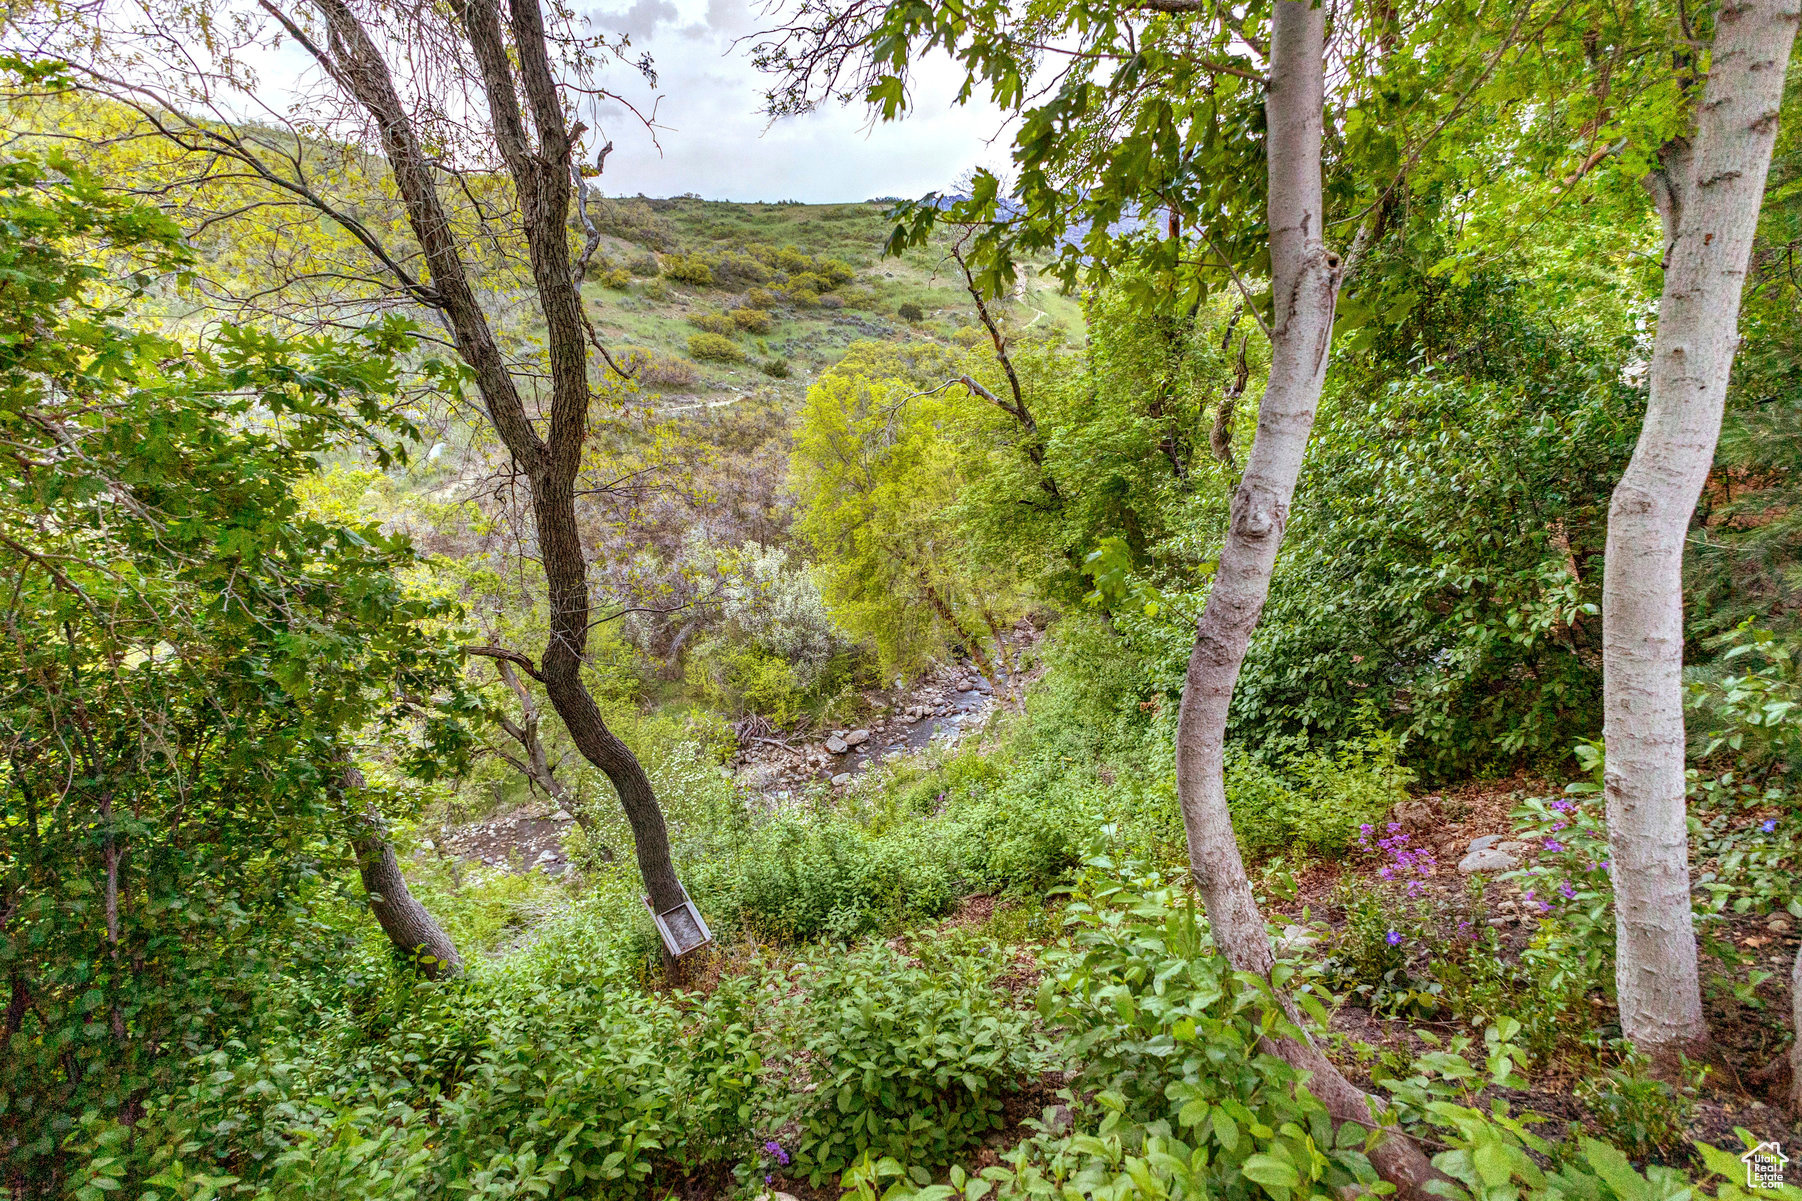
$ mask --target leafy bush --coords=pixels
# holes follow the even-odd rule
[[[788,379],[791,373],[789,361],[785,358],[776,357],[765,361],[760,368],[764,374],[777,379]]]
[[[905,919],[932,919],[952,910],[960,893],[949,867],[934,851],[930,831],[913,826],[883,838],[852,821],[838,817],[811,824],[783,818],[762,827],[747,840],[732,872],[730,904],[734,905],[743,924],[767,937],[801,941],[825,936],[845,941],[873,931],[889,929]]]
[[[924,319],[924,310],[917,302],[907,301],[900,304],[897,308],[897,314],[901,319],[911,322],[918,322]]]
[[[1182,1195],[1250,1199],[1265,1195],[1306,1196],[1374,1183],[1364,1132],[1349,1123],[1337,1129],[1288,1064],[1260,1049],[1263,1035],[1293,1028],[1264,982],[1236,973],[1207,947],[1207,934],[1190,901],[1155,872],[1135,867],[1122,874],[1110,860],[1097,859],[1079,883],[1070,912],[1075,928],[1070,947],[1045,956],[1048,978],[1037,1001],[1042,1018],[1063,1036],[1060,1056],[1079,1070],[1066,1095],[1074,1125],[1064,1133],[1044,1133],[1021,1148],[999,1174],[1002,1195],[1041,1196]],[[1324,1021],[1320,1000],[1303,989],[1304,1007]],[[1278,966],[1277,982],[1289,984],[1287,969]]]
[[[1694,1110],[1693,1088],[1678,1088],[1647,1074],[1644,1062],[1630,1058],[1625,1064],[1579,1082],[1575,1091],[1577,1100],[1594,1125],[1631,1158],[1642,1161],[1657,1158],[1670,1162],[1670,1157],[1687,1158],[1687,1129]]]
[[[767,311],[756,307],[742,307],[730,310],[727,315],[737,330],[758,335],[767,334],[772,327],[772,321]]]
[[[750,288],[745,297],[745,306],[761,310],[768,310],[774,308],[779,302],[779,298],[767,288]]]
[[[753,255],[732,250],[728,250],[708,257],[715,279],[723,286],[737,286],[763,283],[772,278],[773,272],[769,267]]]
[[[141,1173],[170,1196],[206,1196],[236,1175],[247,1192],[335,1199],[427,1194],[456,1196],[645,1195],[657,1181],[673,1181],[748,1157],[762,1070],[746,983],[729,980],[705,999],[647,994],[635,988],[616,945],[599,942],[594,925],[564,926],[532,955],[510,959],[505,976],[475,973],[448,984],[424,985],[362,964],[350,987],[350,1008],[309,1009],[305,997],[256,1049],[218,1050],[195,1062],[188,1086],[153,1105],[133,1132],[130,1157],[107,1156],[103,1129],[90,1140],[96,1168]]]
[[[809,1089],[792,1088],[776,1113],[792,1113],[800,1132],[794,1147],[794,1170],[817,1186],[867,1153],[894,1156],[921,1168],[942,1166],[1002,1124],[1002,1095],[1040,1066],[1028,1016],[991,982],[999,966],[953,938],[915,942],[920,967],[884,944],[803,966],[778,1020],[786,1032],[787,1049],[806,1073]]]
[[[664,256],[660,264],[663,278],[702,287],[711,287],[714,283],[713,273],[705,259],[697,255],[678,253]]]
[[[711,312],[701,312],[688,315],[687,320],[689,324],[707,332],[729,338],[739,333],[739,327],[728,315]]]
[[[1254,758],[1240,746],[1229,749],[1226,788],[1236,831],[1244,848],[1252,854],[1267,854],[1291,848],[1315,854],[1340,855],[1357,839],[1360,826],[1380,821],[1398,802],[1406,799],[1411,773],[1398,763],[1395,741],[1383,735],[1333,750],[1314,750],[1292,756],[1277,769]]]
[[[614,354],[614,359],[633,381],[644,388],[675,389],[692,387],[700,376],[694,364],[686,360],[661,354],[651,349],[639,347],[625,347]]]
[[[590,198],[589,207],[597,228],[602,232],[660,251],[673,247],[675,238],[674,226],[668,219],[656,213],[649,204],[640,199]]]
[[[688,340],[688,349],[692,358],[730,363],[743,363],[747,357],[744,351],[729,338],[716,333],[705,333],[692,334]]]

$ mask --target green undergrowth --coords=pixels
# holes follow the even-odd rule
[[[1058,938],[1012,943],[1007,919],[847,949],[819,944],[798,953],[738,951],[709,992],[679,993],[644,989],[611,905],[584,903],[549,921],[531,945],[446,983],[422,983],[371,950],[355,961],[336,990],[315,990],[271,1009],[255,1043],[217,1047],[195,1059],[188,1084],[151,1105],[132,1128],[89,1117],[67,1139],[81,1166],[76,1196],[310,1198],[664,1197],[678,1192],[749,1197],[794,1180],[892,1201],[982,1197],[1140,1198],[1336,1196],[1377,1183],[1368,1155],[1383,1123],[1399,1121],[1433,1151],[1449,1197],[1605,1201],[1747,1196],[1724,1173],[1737,1152],[1702,1148],[1699,1174],[1633,1164],[1622,1151],[1489,1099],[1491,1089],[1523,1087],[1519,1022],[1507,1019],[1445,1042],[1384,1080],[1391,1106],[1371,1127],[1333,1122],[1301,1076],[1262,1040],[1299,1033],[1265,979],[1229,970],[1180,878],[1116,852],[1091,856],[1063,902]],[[1004,1101],[1031,1088],[1054,1090],[1053,1105],[1004,1137],[999,1162],[976,1172],[972,1159],[1004,1126]],[[1281,964],[1272,979],[1297,999],[1299,1020],[1318,1032],[1334,999],[1308,971]],[[1000,987],[1029,963],[1037,987]]]

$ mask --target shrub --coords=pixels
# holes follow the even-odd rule
[[[660,354],[652,349],[638,347],[625,347],[614,354],[614,358],[621,368],[630,374],[630,378],[642,387],[651,388],[674,389],[691,387],[698,381],[698,372],[694,364],[686,360]]]
[[[897,315],[904,320],[916,323],[924,319],[924,311],[918,303],[908,301],[900,304],[897,308]]]
[[[688,323],[704,331],[730,338],[738,332],[739,328],[732,318],[724,314],[710,312],[690,313],[686,319]]]
[[[1342,854],[1354,841],[1362,824],[1379,822],[1397,802],[1406,799],[1411,773],[1398,763],[1395,741],[1385,734],[1332,751],[1318,750],[1291,756],[1279,771],[1237,747],[1228,750],[1227,792],[1236,831],[1244,848],[1252,854],[1267,854],[1291,848],[1322,855]]]
[[[1648,1075],[1644,1062],[1632,1058],[1623,1065],[1579,1082],[1575,1090],[1577,1101],[1596,1126],[1632,1158],[1643,1161],[1655,1158],[1667,1161],[1686,1158],[1687,1130],[1694,1113],[1694,1089],[1686,1086],[1680,1089]]]
[[[692,358],[730,363],[743,363],[747,357],[744,351],[727,337],[715,333],[703,332],[691,336],[688,340],[688,349]]]
[[[785,285],[791,295],[806,293],[815,295],[831,291],[833,284],[829,279],[810,271],[803,271],[790,276]]]
[[[665,256],[661,263],[662,276],[680,282],[702,287],[712,286],[714,282],[713,272],[705,260],[697,255],[676,253]]]
[[[247,1193],[334,1198],[433,1195],[643,1195],[658,1178],[678,1178],[748,1157],[760,1066],[742,982],[728,981],[703,1001],[641,993],[623,976],[618,956],[584,946],[569,965],[519,963],[505,984],[469,978],[434,986],[391,981],[360,1000],[375,1007],[360,1027],[343,1019],[258,1052],[213,1052],[191,1086],[153,1109],[132,1135],[162,1183],[190,1181],[229,1165]]]
[[[727,251],[710,258],[713,276],[723,287],[745,284],[758,284],[768,281],[773,274],[769,267],[750,255],[735,251]]]
[[[624,267],[615,267],[602,274],[600,281],[603,286],[610,289],[621,290],[628,288],[633,276],[631,271]]]
[[[915,825],[881,838],[846,818],[809,825],[785,818],[761,828],[744,846],[729,887],[743,924],[766,937],[802,941],[824,936],[845,940],[892,927],[902,920],[936,918],[953,908],[959,891],[947,865],[937,857],[929,828]]]
[[[790,375],[790,365],[787,359],[778,357],[769,360],[762,364],[761,369],[765,375],[778,379],[787,379]]]
[[[799,987],[785,1001],[791,1053],[804,1064],[811,1088],[790,1090],[787,1103],[800,1127],[792,1168],[817,1187],[868,1152],[925,1168],[940,1167],[1002,1125],[1002,1094],[1039,1066],[1031,1022],[991,981],[998,965],[972,953],[967,940],[940,939],[914,947],[927,966],[916,966],[884,944],[803,967]]]
[[[633,257],[627,266],[631,273],[636,276],[648,278],[657,277],[662,272],[655,254],[640,254]]]
[[[746,306],[756,309],[765,310],[772,309],[779,303],[779,299],[774,292],[764,288],[754,287],[747,292],[745,299]]]
[[[729,311],[726,315],[738,330],[758,335],[767,334],[772,326],[772,319],[766,311],[752,307],[741,307]]]
[[[590,202],[590,211],[598,230],[658,250],[670,249],[674,244],[674,227],[668,219],[659,215],[643,200],[599,198]]]

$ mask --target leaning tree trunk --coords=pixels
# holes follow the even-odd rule
[[[367,811],[353,818],[354,830],[350,841],[372,912],[397,952],[413,962],[422,974],[437,979],[458,972],[463,964],[453,942],[419,901],[411,894],[379,815]],[[341,785],[348,795],[366,785],[361,770],[346,761],[340,771]]]
[[[1734,352],[1742,287],[1772,154],[1789,53],[1798,22],[1793,0],[1728,0],[1719,13],[1705,98],[1697,111],[1694,145],[1680,140],[1667,145],[1647,182],[1664,222],[1666,272],[1650,369],[1648,403],[1639,442],[1612,499],[1605,556],[1603,607],[1606,800],[1616,912],[1616,984],[1623,1033],[1664,1073],[1674,1071],[1679,1056],[1707,1045],[1691,900],[1686,821],[1685,736],[1682,708],[1682,559],[1687,529],[1713,459]]]
[[[1271,327],[1272,363],[1249,458],[1231,505],[1229,528],[1187,669],[1176,739],[1177,781],[1193,876],[1204,899],[1213,939],[1234,968],[1268,977],[1274,965],[1269,935],[1240,857],[1224,790],[1224,745],[1228,708],[1251,634],[1259,620],[1327,369],[1330,338],[1342,263],[1324,244],[1321,157],[1323,113],[1324,8],[1304,0],[1276,0],[1273,6],[1267,110],[1268,216],[1274,309]],[[1338,1122],[1369,1123],[1373,1100],[1352,1085],[1306,1037],[1271,1039],[1271,1050],[1312,1075],[1308,1085]],[[1419,1195],[1436,1173],[1418,1147],[1404,1135],[1390,1132],[1371,1153],[1374,1166],[1404,1194]]]
[[[686,900],[674,870],[663,813],[641,763],[607,726],[581,675],[590,624],[589,586],[575,508],[575,486],[587,433],[590,399],[587,329],[568,241],[573,142],[547,52],[547,35],[537,0],[512,0],[508,8],[513,34],[509,43],[495,0],[461,0],[451,5],[477,64],[496,142],[516,191],[538,300],[546,323],[551,399],[547,436],[539,436],[469,279],[428,158],[411,124],[381,52],[345,0],[313,0],[330,30],[329,47],[316,46],[268,0],[260,0],[372,118],[431,278],[424,299],[442,312],[476,384],[491,422],[527,481],[550,606],[550,636],[536,673],[582,756],[610,778],[632,828],[638,862],[651,902],[661,912]]]

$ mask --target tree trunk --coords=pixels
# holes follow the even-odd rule
[[[1193,876],[1205,902],[1213,940],[1234,968],[1268,977],[1274,964],[1269,935],[1239,854],[1224,790],[1224,739],[1230,701],[1252,631],[1261,613],[1326,372],[1341,263],[1325,246],[1320,149],[1323,118],[1324,9],[1305,0],[1275,0],[1272,13],[1271,68],[1267,102],[1268,216],[1274,309],[1271,328],[1272,366],[1246,468],[1232,501],[1229,528],[1189,662],[1179,716],[1176,751],[1177,781]],[[1349,1083],[1304,1035],[1301,1040],[1272,1039],[1270,1049],[1311,1076],[1309,1087],[1338,1122],[1371,1122],[1373,1100]],[[1371,1152],[1374,1165],[1404,1195],[1419,1195],[1436,1173],[1412,1140],[1392,1132]]]
[[[996,669],[989,661],[982,649],[980,639],[974,634],[966,630],[942,595],[922,576],[919,582],[929,605],[961,642],[981,673],[995,686],[999,686]]]
[[[371,811],[357,817],[351,844],[372,912],[397,952],[411,960],[425,977],[436,979],[457,973],[463,964],[454,944],[421,903],[410,892],[379,816]],[[359,768],[346,761],[341,771],[341,786],[348,795],[365,786],[365,779]]]
[[[1685,735],[1682,709],[1682,556],[1687,529],[1714,455],[1737,334],[1741,292],[1770,162],[1789,53],[1798,21],[1792,0],[1731,0],[1718,15],[1712,63],[1692,145],[1679,139],[1663,148],[1660,167],[1646,181],[1665,223],[1666,273],[1649,376],[1648,404],[1639,442],[1611,501],[1603,589],[1605,785],[1616,915],[1616,984],[1623,1032],[1663,1073],[1674,1072],[1678,1056],[1706,1046],[1691,898],[1686,822]]]
[[[344,0],[314,0],[331,32],[329,53],[302,40],[372,117],[460,355],[470,367],[492,423],[528,482],[550,608],[550,634],[538,675],[578,750],[613,783],[633,831],[637,857],[648,895],[660,913],[686,899],[676,878],[664,817],[642,764],[608,727],[581,677],[589,627],[589,585],[574,504],[590,401],[587,331],[568,243],[573,146],[546,48],[546,33],[537,0],[511,0],[512,43],[508,41],[495,0],[463,0],[452,5],[478,66],[496,143],[515,187],[539,305],[545,319],[551,392],[548,436],[540,438],[470,283],[427,158],[406,113],[382,54]]]
[[[1790,1050],[1791,1084],[1790,1099],[1792,1117],[1802,1121],[1802,947],[1799,947],[1792,969],[1791,987],[1792,995],[1792,1046]]]

